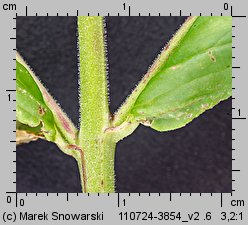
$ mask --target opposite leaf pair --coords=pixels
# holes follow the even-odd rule
[[[232,84],[231,72],[232,64],[232,17],[191,17],[186,21],[160,54],[136,88],[114,116],[110,116],[107,96],[106,67],[104,35],[104,23],[102,17],[78,17],[78,34],[80,77],[80,130],[78,131],[18,54],[16,68],[17,98],[17,137],[20,143],[41,138],[56,143],[61,150],[77,159],[81,178],[83,192],[114,192],[114,159],[116,143],[133,132],[140,123],[159,131],[173,130],[184,126],[205,111],[231,96]]]

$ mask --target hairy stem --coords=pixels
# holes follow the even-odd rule
[[[104,192],[113,191],[114,175],[114,167],[112,162],[115,149],[111,139],[104,137],[104,132],[107,127],[109,127],[109,110],[108,105],[107,82],[104,34],[104,22],[102,17],[82,17],[78,17],[78,40],[79,54],[80,76],[80,128],[78,141],[78,145],[83,152],[84,156],[84,165],[80,169],[84,168],[84,173],[81,173],[81,176],[87,176],[82,178],[82,180],[86,181],[86,188],[85,192]],[[111,185],[106,183],[102,185],[105,176]],[[78,163],[81,164],[82,160]]]

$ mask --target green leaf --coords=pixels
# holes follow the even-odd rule
[[[231,96],[232,88],[232,80],[231,76],[232,64],[232,17],[197,17],[189,18],[163,51],[135,91],[135,96],[130,104],[127,99],[128,109],[121,114],[126,114],[128,119],[137,121],[145,125],[150,126],[156,130],[161,131],[173,130],[184,126],[205,111]]]
[[[51,141],[55,141],[55,133],[56,133],[54,125],[55,124],[52,112],[47,106],[44,101],[43,97],[39,88],[33,78],[25,67],[17,61],[16,64],[16,91],[17,89],[16,96],[17,100],[16,109],[16,116],[18,121],[31,127],[36,127],[42,124],[43,132],[47,140]]]
[[[42,126],[43,125],[40,125],[36,127],[31,127],[27,125],[23,124],[18,121],[16,121],[16,143],[17,145],[31,142],[31,141],[35,141],[40,138],[43,139],[45,138],[41,130]]]
[[[31,135],[31,139],[44,136],[46,140],[54,142],[62,148],[63,148],[68,144],[73,144],[76,142],[77,134],[77,130],[70,120],[67,117],[60,108],[38,79],[34,74],[29,68],[22,58],[17,54],[16,67],[16,100],[16,114],[17,120],[20,124],[17,123],[17,129],[23,131],[20,134],[25,136],[25,132]],[[40,129],[39,134],[35,133],[36,132]]]

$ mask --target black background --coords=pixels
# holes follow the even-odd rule
[[[174,131],[160,133],[144,126],[140,126],[133,134],[117,144],[116,157],[116,192],[231,192],[231,117],[226,114],[231,112],[231,99],[221,103],[213,109],[206,112],[184,128]],[[79,110],[78,97],[78,85],[76,21],[76,17],[17,17],[17,49],[69,116],[74,123],[78,125]],[[146,71],[162,48],[172,36],[186,18],[183,17],[106,17],[108,62],[109,66],[108,70],[110,87],[110,104],[111,112],[115,111],[130,93]],[[62,153],[55,144],[40,140],[35,142],[17,147],[17,192],[80,192],[80,182],[76,162],[73,158]]]

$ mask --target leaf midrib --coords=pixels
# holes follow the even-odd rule
[[[186,59],[181,61],[176,64],[175,64],[170,65],[172,66],[166,67],[166,62],[163,68],[160,68],[162,69],[158,72],[160,72],[164,69],[166,70],[176,66],[176,67],[185,63],[193,59],[194,58],[203,54],[210,50],[217,49],[215,48],[223,47],[223,46],[231,44],[231,42],[230,42],[220,45],[215,44],[210,47],[207,48],[201,51],[196,54],[191,55],[191,56]],[[154,78],[156,76],[155,74]]]
[[[186,63],[192,60],[205,54],[207,53],[205,52],[207,51],[211,49],[221,48],[225,46],[231,44],[229,43],[209,48],[205,50],[205,51],[195,55],[189,59],[185,60],[181,63],[173,65],[167,68],[162,72],[164,73],[168,72],[166,71],[168,70],[175,66],[181,66]],[[156,99],[169,93],[174,89],[171,89],[165,93],[158,95],[145,103],[146,104],[137,104],[134,108],[147,105],[148,104],[152,102]],[[229,66],[224,69],[219,71],[217,71],[210,73],[204,74],[203,76],[199,77],[197,77],[186,83],[179,86],[179,88],[183,86],[184,85],[188,84],[193,81],[202,77],[204,77],[209,74],[221,72],[225,70],[226,68],[230,68],[232,66]],[[152,79],[149,81],[150,82]],[[135,106],[135,103],[134,104]]]
[[[198,77],[194,79],[189,82],[183,84],[178,87],[179,88],[180,88],[193,82],[198,79],[201,79],[211,75],[215,73],[219,73],[229,69],[232,66],[230,66],[226,67],[226,68],[219,71],[214,72],[206,74],[200,77]],[[172,90],[157,96],[148,102],[145,103],[147,104],[142,104],[134,107],[133,109],[137,108],[135,107],[141,107],[139,106],[146,107],[150,105],[154,103],[153,102],[157,100],[157,98],[161,98],[160,97],[168,94],[169,93],[174,91],[173,88]],[[161,114],[165,114],[173,110],[169,110],[165,112],[158,113],[159,115]],[[181,108],[185,107],[191,104],[186,104],[181,107]],[[155,116],[157,116],[156,114]]]

